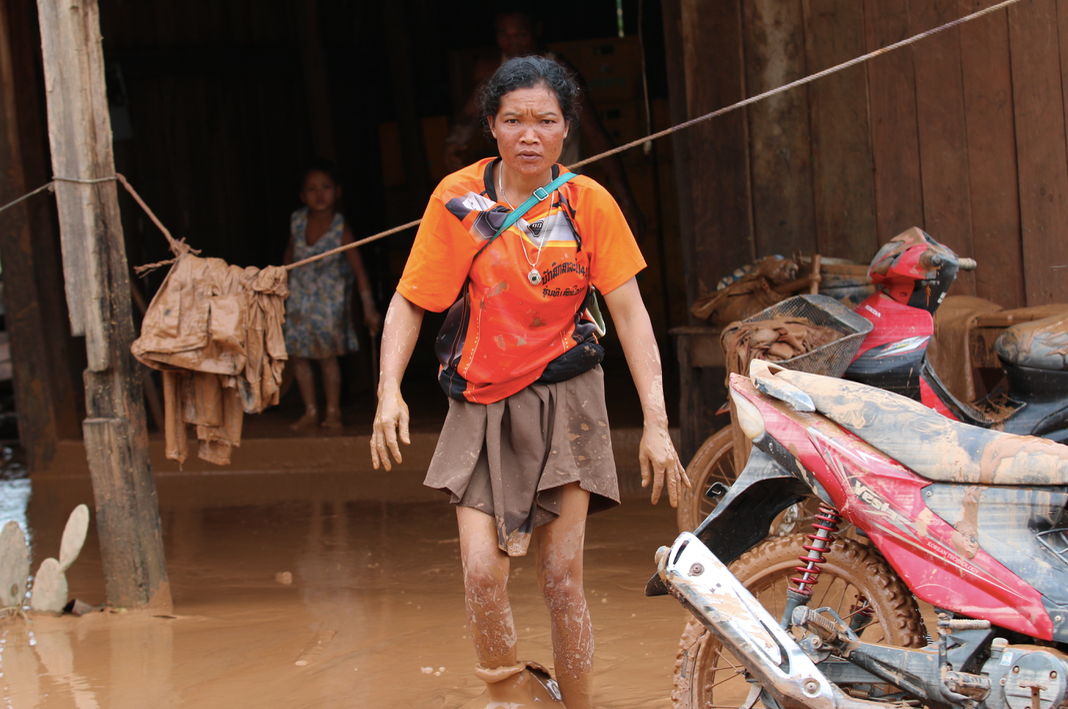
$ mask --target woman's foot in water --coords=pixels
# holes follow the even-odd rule
[[[538,704],[548,709],[566,709],[560,698],[559,688],[546,669],[536,663],[520,663],[516,665],[490,669],[476,666],[475,675],[487,685],[484,693],[463,705],[460,709],[497,709],[501,707],[524,707]]]
[[[316,407],[307,407],[304,415],[294,423],[289,426],[291,430],[300,432],[315,426],[318,422],[318,412]]]

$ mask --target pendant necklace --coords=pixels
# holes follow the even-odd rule
[[[531,285],[536,286],[542,284],[542,277],[537,267],[543,247],[551,232],[551,228],[548,222],[549,215],[547,214],[545,218],[545,225],[544,234],[539,245],[536,257],[534,262],[530,262],[524,245],[522,249],[524,257],[531,269],[527,274],[527,278]],[[498,187],[502,198],[514,212],[515,207],[509,202],[504,191],[502,179],[503,169],[503,162],[498,171]],[[552,202],[552,196],[550,195],[549,211],[551,212]]]

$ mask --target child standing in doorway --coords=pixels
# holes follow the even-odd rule
[[[362,302],[365,322],[373,337],[378,330],[380,316],[375,306],[369,280],[358,250],[353,248],[309,264],[292,269],[289,274],[289,296],[286,302],[285,343],[305,407],[305,413],[291,428],[304,431],[320,422],[311,360],[317,360],[321,370],[327,410],[320,426],[338,429],[341,425],[340,402],[340,371],[338,356],[359,348],[351,316],[353,275]],[[290,239],[285,258],[287,264],[305,259],[354,241],[353,234],[338,209],[341,191],[336,168],[327,161],[316,161],[303,170],[300,197],[305,206],[295,211],[291,216]]]

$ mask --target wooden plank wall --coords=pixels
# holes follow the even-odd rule
[[[688,301],[714,287],[716,278],[753,259],[755,255],[747,154],[748,132],[744,113],[733,113],[715,122],[695,126],[682,144],[691,154],[687,174],[678,176],[680,182],[687,183],[693,199],[692,228],[701,237],[684,241],[686,259],[694,265],[687,287]],[[741,52],[741,2],[737,0],[710,3],[681,2],[677,26],[683,37],[682,64],[684,68],[687,115],[696,116],[742,99],[746,96]],[[706,33],[708,27],[716,28],[717,34]],[[681,147],[676,143],[676,156]]]
[[[100,0],[105,56],[109,65],[109,90],[115,91],[121,74],[133,135],[116,135],[116,163],[170,230],[207,254],[241,266],[279,264],[288,239],[289,212],[299,206],[297,172],[323,146],[332,146],[334,136],[317,136],[330,119],[316,114],[303,69],[301,43],[302,12],[290,0],[234,0],[226,2],[167,0],[131,4],[115,0]],[[131,200],[121,195],[131,265],[168,258],[167,243]],[[162,271],[150,277],[150,286],[158,285]]]
[[[702,294],[749,256],[800,250],[866,262],[882,242],[916,224],[961,254],[978,258],[979,271],[962,276],[953,292],[984,297],[1009,308],[1068,300],[1068,95],[1062,90],[1068,71],[1068,0],[1023,0],[1019,4],[751,107],[745,114],[744,133],[731,113],[676,140],[680,181],[690,180],[693,192],[691,225],[682,238],[692,241],[689,292]],[[677,40],[686,80],[672,83],[688,91],[684,102],[673,96],[676,123],[731,103],[731,85],[751,96],[995,4],[989,0],[667,0],[663,12],[683,18],[676,37],[666,22],[668,46]],[[748,204],[747,216],[737,205]]]

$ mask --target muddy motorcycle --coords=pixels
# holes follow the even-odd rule
[[[938,377],[926,356],[935,330],[933,317],[959,272],[976,268],[974,260],[962,258],[915,226],[884,245],[872,260],[868,274],[879,289],[854,310],[874,325],[843,377],[906,395],[952,419],[1012,433],[1042,436],[1060,442],[1068,442],[1068,304],[1062,313],[1034,321],[1015,324],[1003,331],[993,343],[1008,386],[976,402],[963,402],[954,397]]]
[[[926,355],[935,332],[934,315],[960,272],[977,268],[974,260],[961,257],[915,226],[884,245],[870,263],[869,276],[878,289],[853,310],[873,325],[843,377],[902,394],[918,401],[952,419],[1012,433],[1036,435],[1068,443],[1068,304],[1062,314],[1012,325],[999,334],[992,347],[999,357],[1007,385],[976,402],[963,402],[953,396],[935,372]],[[694,529],[716,504],[703,494],[713,482],[731,483],[736,476],[731,428],[725,427],[708,439],[697,452],[687,469],[693,488],[685,492],[678,513],[680,529]]]
[[[954,421],[911,399],[859,383],[783,369],[757,360],[747,376],[732,375],[730,385],[738,423],[755,446],[744,470],[701,526],[657,552],[658,573],[648,582],[647,595],[673,594],[694,616],[681,645],[673,697],[676,707],[743,707],[835,709],[918,706],[979,709],[1065,709],[1068,696],[1068,447],[1043,438],[1003,433]],[[765,539],[769,522],[785,508],[811,495],[822,501],[811,533]],[[937,614],[935,640],[929,640],[916,598],[932,606]],[[854,525],[853,539],[836,533],[845,522]]]

